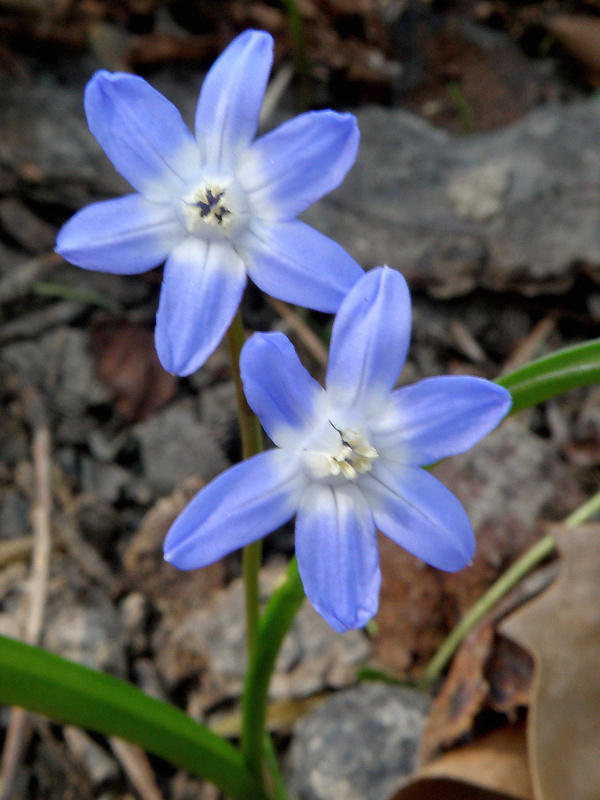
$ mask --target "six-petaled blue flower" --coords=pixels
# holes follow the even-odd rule
[[[235,465],[201,491],[173,524],[165,543],[165,558],[182,570],[204,566],[278,528],[296,514],[296,550],[301,578],[309,601],[337,632],[362,626],[377,612],[380,579],[376,528],[429,564],[452,572],[470,563],[475,543],[470,521],[456,497],[422,467],[471,447],[498,424],[510,408],[510,394],[498,385],[477,377],[449,376],[426,379],[414,385],[393,390],[409,347],[411,321],[409,292],[402,275],[385,267],[369,271],[351,289],[334,320],[325,390],[301,366],[291,342],[281,333],[254,334],[242,349],[241,367],[245,393],[276,448]]]
[[[166,370],[184,376],[199,368],[221,340],[238,307],[248,276],[266,293],[283,300],[325,312],[335,312],[346,293],[362,274],[361,268],[341,247],[294,217],[339,184],[356,158],[359,135],[354,116],[327,111],[302,114],[255,141],[260,109],[272,62],[272,38],[266,32],[248,31],[238,36],[212,66],[203,84],[196,111],[196,137],[192,136],[175,107],[139,76],[99,71],[86,87],[85,106],[89,127],[118,171],[138,193],[88,206],[76,214],[59,233],[56,250],[71,262],[85,268],[125,274],[141,273],[166,261],[156,325],[156,347]]]

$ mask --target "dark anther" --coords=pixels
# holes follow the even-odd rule
[[[213,213],[219,223],[223,223],[223,217],[231,213],[226,207],[222,205],[216,208],[224,194],[224,191],[219,192],[215,197],[210,189],[206,189],[206,202],[202,201],[193,204],[200,209],[200,217],[204,218]]]

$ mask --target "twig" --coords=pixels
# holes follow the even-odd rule
[[[119,588],[119,583],[113,572],[95,548],[87,542],[81,534],[77,522],[77,504],[59,466],[55,465],[53,476],[53,491],[55,501],[64,512],[57,515],[57,531],[61,543],[73,559],[86,574],[113,595]]]
[[[21,560],[29,557],[33,547],[34,537],[30,535],[25,535],[13,540],[9,540],[4,542],[0,542],[0,567],[17,560]]]
[[[522,366],[532,359],[537,353],[543,343],[556,326],[557,320],[555,314],[549,314],[537,322],[533,328],[523,341],[516,347],[505,363],[502,370],[502,374],[506,374]]]
[[[0,304],[10,302],[29,294],[31,285],[45,273],[63,264],[64,260],[57,253],[51,252],[27,261],[12,268],[6,276],[0,280]]]
[[[41,635],[48,588],[48,578],[51,548],[50,516],[51,510],[50,466],[50,433],[42,396],[31,388],[24,391],[24,399],[33,432],[32,452],[34,469],[34,502],[32,512],[33,542],[33,552],[30,583],[31,602],[24,637],[29,644],[37,644]],[[4,747],[0,769],[0,800],[7,800],[20,759],[29,724],[29,714],[25,710],[13,707],[11,714]]]
[[[287,304],[280,300],[267,296],[267,301],[286,323],[298,336],[306,348],[321,367],[326,368],[328,361],[328,354],[324,345],[318,337],[307,324],[303,321],[299,315],[290,308]]]
[[[0,327],[0,344],[5,344],[18,339],[27,339],[36,337],[53,327],[70,322],[86,311],[88,306],[82,303],[63,301],[50,304],[39,310],[21,316]]]
[[[142,800],[163,800],[156,781],[155,776],[146,753],[138,747],[130,743],[117,738],[111,737],[109,741],[112,749]]]
[[[267,126],[282,96],[286,90],[292,78],[294,70],[292,64],[286,64],[281,67],[270,82],[265,95],[260,114],[259,123],[259,128],[262,130]]]

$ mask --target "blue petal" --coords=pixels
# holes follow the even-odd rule
[[[203,163],[216,168],[233,168],[256,134],[260,110],[271,68],[273,44],[272,36],[265,32],[248,30],[237,37],[213,64],[203,83],[196,111],[196,138],[202,154]]]
[[[272,450],[260,454],[238,464],[224,472],[198,493],[172,525],[165,540],[164,551],[165,559],[181,570],[196,569],[215,562],[227,554],[252,542],[277,529],[292,517],[305,484],[295,461],[282,451]]]
[[[363,627],[376,613],[381,579],[377,542],[372,514],[360,490],[355,486],[337,487],[315,484],[304,493],[298,508],[296,526],[296,552],[300,574],[306,594],[313,606],[337,632]]]
[[[333,402],[343,407],[360,409],[366,416],[380,412],[381,406],[394,386],[405,361],[410,339],[411,319],[410,297],[408,288],[402,274],[385,267],[369,271],[352,289],[341,306],[333,324],[326,382],[327,392],[332,396]]]
[[[182,242],[172,253],[166,264],[157,317],[155,336],[157,351],[162,364],[167,371],[182,376],[189,375],[200,367],[217,347],[236,313],[246,284],[246,277],[243,263],[227,242],[208,242],[190,237]]]
[[[475,539],[469,518],[457,498],[431,474],[421,468],[385,463],[382,459],[375,462],[371,473],[361,476],[361,486],[371,506],[377,528],[411,553],[434,567],[451,572],[457,571],[470,563],[475,549]]]
[[[80,267],[120,274],[137,274],[158,266],[165,260],[169,253],[182,239],[185,233],[170,204],[159,204],[151,202],[135,193],[115,199],[89,205],[78,212],[58,232],[56,251],[70,262]]]
[[[260,219],[287,220],[294,218],[320,198],[337,187],[355,161],[359,142],[359,132],[355,117],[350,114],[341,114],[331,111],[305,113],[292,119],[256,141],[244,158],[238,177],[247,192],[254,211]]]
[[[295,449],[314,427],[319,401],[324,397],[324,390],[310,375],[301,363],[292,344],[283,333],[255,333],[243,347],[240,360],[240,366],[245,394],[249,404],[258,416],[266,432],[278,447]]]
[[[351,287],[364,273],[360,266],[336,243],[302,222],[296,220],[288,222],[265,222],[254,219],[241,241],[236,245],[245,262],[250,277],[262,291],[284,301],[320,311],[331,313],[335,312]]]
[[[511,396],[507,390],[489,381],[480,378],[467,376],[442,376],[423,380],[416,384],[399,389],[391,395],[388,406],[380,418],[374,421],[370,428],[376,439],[375,447],[381,452],[385,452],[391,459],[424,466],[449,456],[464,452],[495,428],[508,412],[511,404]]]
[[[85,109],[90,129],[117,170],[134,188],[150,200],[165,201],[179,193],[192,173],[200,168],[199,151],[193,137],[173,104],[155,90],[142,78],[128,74],[99,71],[90,79],[85,92]]]

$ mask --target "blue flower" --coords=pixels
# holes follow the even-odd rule
[[[422,466],[468,449],[496,426],[510,409],[511,397],[505,389],[484,379],[465,376],[434,377],[394,391],[394,387],[408,351],[411,323],[409,290],[401,274],[388,268],[377,268],[363,275],[342,303],[333,325],[325,390],[303,368],[289,340],[282,333],[254,334],[243,347],[241,365],[246,398],[276,446],[227,470],[196,496],[171,527],[165,543],[165,559],[184,570],[204,566],[278,528],[296,514],[296,552],[303,585],[310,602],[337,632],[362,626],[377,612],[380,576],[376,528],[431,565],[449,572],[468,565],[476,547],[471,524],[460,502]]]
[[[272,61],[272,37],[265,32],[247,31],[236,38],[212,66],[203,83],[196,111],[196,137],[192,136],[175,107],[139,76],[101,71],[92,76],[85,93],[85,108],[90,129],[114,165],[138,193],[91,205],[78,212],[59,232],[56,250],[72,263],[85,268],[124,274],[138,274],[166,261],[156,325],[156,347],[166,370],[184,376],[200,367],[217,346],[235,314],[249,276],[264,292],[283,300],[325,312],[334,312],[363,270],[340,246],[294,217],[341,183],[356,157],[359,135],[354,116],[330,111],[306,113],[295,118],[253,142]]]

